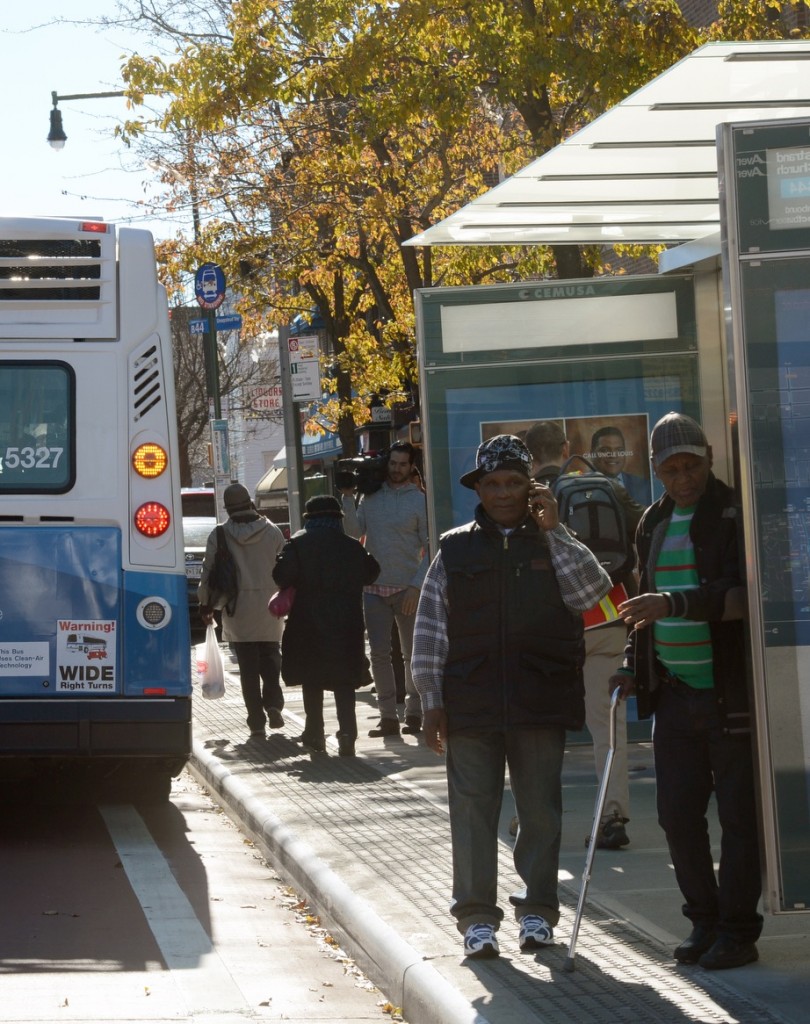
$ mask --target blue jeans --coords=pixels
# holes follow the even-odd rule
[[[387,596],[364,593],[364,613],[369,642],[371,666],[377,697],[377,702],[381,718],[397,719],[396,700],[396,684],[391,658],[391,635],[393,623],[397,624],[405,671],[405,715],[421,718],[421,700],[413,682],[410,665],[412,649],[415,614],[406,615],[400,610],[406,590]]]
[[[542,916],[553,926],[559,922],[558,873],[562,812],[561,779],[566,730],[559,728],[539,728],[479,734],[452,733],[447,740],[447,771],[453,859],[453,900],[451,911],[462,934],[473,923],[489,923],[497,928],[504,915],[497,903],[498,830],[507,763],[520,826],[514,849],[514,865],[525,886],[525,893],[512,899],[517,920],[530,913]]]
[[[742,942],[755,942],[761,932],[763,919],[757,910],[761,884],[751,736],[724,734],[714,690],[695,690],[680,681],[672,685],[661,681],[653,735],[659,822],[665,833],[679,887],[684,897],[683,914],[694,924],[703,924]],[[719,872],[715,878],[706,812],[713,789],[722,833]]]
[[[249,642],[230,642],[239,666],[241,688],[247,713],[247,725],[252,732],[264,729],[266,722],[265,710],[272,707],[281,711],[284,706],[284,698],[280,683],[281,656],[278,642],[248,641]]]

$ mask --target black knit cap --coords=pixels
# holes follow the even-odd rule
[[[305,508],[304,519],[308,519],[321,516],[339,517],[343,517],[343,510],[338,500],[334,496],[328,495],[321,495],[310,498],[306,503]]]

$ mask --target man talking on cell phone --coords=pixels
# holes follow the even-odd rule
[[[443,535],[421,592],[414,633],[413,676],[423,701],[425,742],[437,753],[446,753],[453,864],[453,900],[451,911],[464,938],[464,955],[475,958],[498,956],[496,933],[504,915],[497,904],[498,828],[507,764],[520,826],[514,849],[514,864],[526,888],[512,897],[521,951],[530,952],[553,943],[553,930],[559,920],[558,869],[562,815],[561,775],[566,729],[582,729],[585,714],[582,672],[584,653],[582,612],[592,607],[612,588],[610,579],[593,554],[558,521],[556,500],[548,487],[530,479],[531,455],[523,442],[513,435],[499,435],[478,446],[475,468],[460,478],[463,485],[475,490],[479,499],[474,521]]]

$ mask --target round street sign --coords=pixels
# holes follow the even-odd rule
[[[211,263],[205,263],[197,269],[195,277],[195,291],[198,303],[203,309],[210,310],[216,309],[224,302],[226,287],[224,273],[219,265]]]

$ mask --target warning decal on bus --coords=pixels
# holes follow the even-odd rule
[[[49,646],[47,642],[23,642],[15,643],[1,642],[0,647],[0,676],[43,676],[47,678],[50,669],[49,656]]]
[[[56,641],[57,678],[56,687],[57,692],[113,692],[116,687],[116,620],[97,620],[83,621],[59,620]]]

